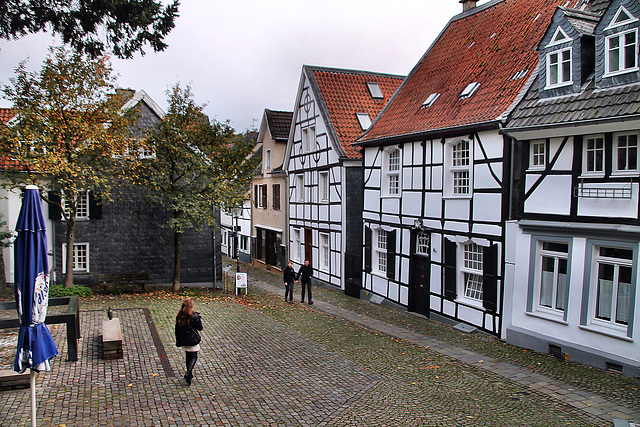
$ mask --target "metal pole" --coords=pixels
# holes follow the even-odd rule
[[[236,234],[235,232],[236,240],[236,271],[240,273],[239,266],[239,212],[237,209],[235,213],[236,221]]]

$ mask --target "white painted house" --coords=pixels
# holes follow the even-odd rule
[[[640,27],[640,4],[636,1],[594,1],[581,10],[558,8],[539,46],[539,74],[510,118],[506,132],[517,140],[513,144],[514,161],[522,166],[514,169],[514,190],[511,205],[514,219],[507,227],[507,269],[505,277],[505,300],[513,302],[505,315],[503,334],[508,342],[571,360],[621,372],[632,377],[640,377],[640,297],[638,293],[640,242],[639,208],[640,204],[640,67],[638,34]]]
[[[502,0],[489,2],[477,7],[473,1],[464,1],[464,12],[452,18],[397,91],[367,133],[358,140],[364,159],[364,268],[362,286],[367,292],[426,316],[455,323],[463,323],[497,336],[501,334],[503,307],[503,264],[505,257],[505,236],[503,224],[508,215],[506,200],[510,191],[510,140],[500,132],[507,114],[537,65],[536,46],[543,34],[559,1]]]
[[[376,117],[403,79],[399,76],[351,70],[303,66],[293,113],[293,118],[283,165],[289,177],[289,254],[296,270],[308,259],[313,267],[315,280],[344,290],[347,294],[358,295],[361,272],[362,186],[362,157],[352,144]]]

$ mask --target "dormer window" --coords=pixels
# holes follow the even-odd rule
[[[615,75],[638,70],[637,60],[638,52],[638,28],[606,37],[605,42],[605,75]]]
[[[564,31],[561,27],[558,27],[548,46],[552,46],[558,44],[566,42],[571,40]]]
[[[429,95],[422,105],[422,108],[426,108],[431,106],[437,99],[440,95],[440,93],[433,93]]]
[[[475,82],[474,82],[467,85],[460,95],[460,99],[464,99],[468,98],[473,95],[474,92],[479,88],[480,84],[481,83]]]
[[[369,114],[365,113],[356,113],[356,116],[360,125],[360,126],[363,131],[368,129],[371,126],[372,122],[370,117]]]
[[[610,24],[607,28],[608,29],[614,28],[619,26],[629,24],[638,20],[622,5],[612,20]]]
[[[572,71],[571,58],[571,48],[567,48],[549,53],[547,56],[547,88],[562,86],[567,85],[572,83],[572,76],[571,69]]]
[[[377,82],[367,82],[366,84],[370,94],[372,98],[377,99],[383,99],[383,94],[379,85]]]

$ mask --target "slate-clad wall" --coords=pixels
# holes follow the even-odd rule
[[[162,226],[169,218],[169,212],[161,207],[149,204],[144,197],[143,190],[139,188],[127,189],[122,188],[114,192],[112,201],[102,201],[102,218],[78,221],[76,226],[75,243],[89,243],[89,273],[75,273],[74,283],[96,283],[99,273],[117,273],[148,272],[153,283],[171,283],[173,276],[173,231]],[[211,231],[207,229],[202,232],[191,231],[184,233],[182,240],[181,281],[185,283],[194,282],[211,282],[213,278],[212,256],[214,244]],[[66,223],[59,220],[54,221],[55,233],[54,257],[58,283],[63,282],[62,265],[62,250],[66,237]],[[215,242],[217,259],[217,279],[221,278],[220,233],[218,229]]]

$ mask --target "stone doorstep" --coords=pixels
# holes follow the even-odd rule
[[[0,391],[30,388],[30,373],[26,372],[21,374],[16,372],[12,370],[0,370]]]

